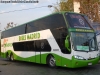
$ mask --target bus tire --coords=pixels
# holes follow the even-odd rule
[[[50,67],[55,68],[56,66],[55,60],[53,56],[51,54],[47,59],[47,63]]]
[[[13,61],[14,61],[14,57],[12,53],[10,55],[10,60]]]

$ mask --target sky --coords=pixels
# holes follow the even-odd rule
[[[46,6],[51,5],[57,4],[58,0],[37,0],[40,2],[38,3],[0,3],[0,30],[3,31],[7,24],[7,23],[12,22],[17,25],[18,25],[28,22],[32,20],[34,20],[41,17],[51,14],[53,12],[53,8],[49,8]],[[8,11],[20,10],[25,9],[29,9],[27,8],[32,8],[34,9],[20,11],[10,12]],[[10,13],[5,13],[5,12],[9,12]]]

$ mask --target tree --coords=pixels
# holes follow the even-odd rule
[[[7,25],[4,29],[6,30],[13,27],[17,25],[17,24],[12,23],[14,22],[11,22],[7,23]]]
[[[54,4],[54,12],[65,11],[73,11],[74,10],[73,7],[73,0],[60,0],[60,3],[55,4],[58,6],[55,6]]]
[[[80,8],[80,13],[85,14],[90,18],[88,19],[90,19],[94,22],[100,22],[99,8],[99,0],[80,0],[80,6],[79,10]]]
[[[60,2],[56,4],[59,6],[54,6],[54,12],[61,11],[73,11],[74,13],[74,8],[73,1],[75,2],[79,2],[80,3],[80,7],[79,10],[80,8],[80,13],[87,15],[91,21],[92,20],[94,22],[100,22],[100,17],[99,10],[100,12],[99,8],[100,10],[99,5],[100,4],[99,0],[66,0],[67,1],[63,0],[60,0]]]

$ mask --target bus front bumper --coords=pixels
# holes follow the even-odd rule
[[[98,64],[99,60],[99,57],[89,60],[80,60],[73,57],[72,64],[72,68],[76,68],[88,66]]]

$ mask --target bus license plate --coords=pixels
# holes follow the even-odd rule
[[[88,65],[92,65],[92,63],[88,63]]]

